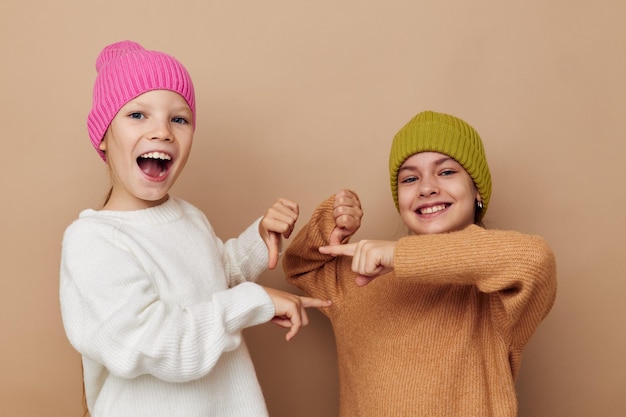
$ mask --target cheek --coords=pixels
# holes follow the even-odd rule
[[[475,191],[473,187],[467,186],[462,186],[464,187],[459,187],[457,194],[458,195],[464,200],[473,202],[474,201],[474,197]]]
[[[468,176],[465,180],[457,184],[456,191],[458,196],[462,196],[463,199],[469,201],[473,204],[476,199],[477,190],[472,179]]]
[[[407,204],[412,200],[412,196],[407,192],[406,187],[399,186],[397,194],[398,194],[398,205],[401,207]]]
[[[178,140],[180,145],[181,151],[188,152],[190,151],[193,143],[193,133],[194,132],[189,129],[184,129],[186,130],[177,136],[177,140]]]
[[[413,213],[412,208],[414,201],[414,193],[409,192],[406,188],[402,189],[398,189],[398,202],[399,214],[402,216],[408,213]]]

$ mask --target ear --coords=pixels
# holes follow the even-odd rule
[[[475,196],[475,201],[482,201],[482,197],[481,197],[479,192],[477,190]]]
[[[100,143],[99,146],[99,150],[101,150],[103,152],[107,151],[106,150],[106,140],[103,138]]]

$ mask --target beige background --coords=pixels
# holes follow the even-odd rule
[[[106,168],[89,144],[85,123],[90,104],[96,54],[108,43],[128,38],[175,55],[187,66],[196,83],[199,120],[191,160],[173,192],[204,209],[223,239],[234,236],[282,195],[300,202],[302,225],[317,203],[344,186],[361,194],[366,216],[359,237],[395,238],[403,231],[388,190],[386,165],[391,136],[417,112],[428,108],[457,115],[472,123],[483,136],[494,179],[494,193],[486,225],[544,235],[554,249],[559,265],[559,290],[556,305],[527,348],[518,384],[521,417],[623,416],[626,400],[625,272],[626,268],[624,171],[626,98],[626,4],[621,0],[430,1],[420,0],[214,1],[24,1],[4,0],[0,6],[0,150],[0,176],[2,180],[0,316],[0,415],[15,417],[72,417],[81,413],[81,379],[79,358],[65,339],[58,306],[58,270],[62,232],[84,207],[98,207],[108,187]],[[289,345],[283,341],[284,332],[269,324],[245,331],[272,416],[332,416],[336,412],[337,386],[332,331],[323,317],[314,311],[311,326]],[[280,269],[264,274],[262,283],[288,289]]]

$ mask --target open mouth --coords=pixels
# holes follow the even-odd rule
[[[154,178],[160,178],[166,175],[173,163],[171,155],[161,152],[149,152],[139,156],[137,159],[137,163],[142,172],[148,176]]]
[[[442,211],[446,209],[451,205],[449,204],[440,204],[436,205],[420,208],[417,211],[418,214],[426,215],[427,214],[433,214]]]

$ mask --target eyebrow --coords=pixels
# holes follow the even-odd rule
[[[457,161],[453,158],[448,156],[445,156],[441,158],[434,161],[433,162],[434,165],[438,166],[450,160]],[[412,165],[407,165],[409,166],[404,166],[400,168],[399,167],[398,173],[403,172],[401,171],[415,169],[416,167]]]
[[[148,109],[152,107],[152,104],[148,101],[143,101],[139,99],[135,99],[130,109],[137,108],[140,110]],[[176,105],[171,107],[170,109],[173,113],[177,113],[188,112],[191,114],[193,114],[189,105],[185,103],[185,104]]]

